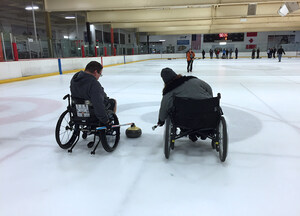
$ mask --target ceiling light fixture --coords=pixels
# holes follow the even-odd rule
[[[278,11],[278,14],[281,16],[286,16],[288,14],[298,10],[299,8],[298,2],[287,2],[281,6]]]
[[[283,4],[278,11],[278,14],[281,16],[286,16],[289,12],[288,8],[287,8],[286,4]]]
[[[37,6],[28,6],[24,9],[27,10],[36,10],[40,8]]]
[[[219,42],[219,45],[226,45],[228,43],[226,42]]]
[[[77,17],[73,16],[66,16],[65,19],[75,19]]]

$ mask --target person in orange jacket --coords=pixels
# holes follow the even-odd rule
[[[187,53],[186,52],[187,64],[188,62],[187,68],[187,72],[192,72],[192,68],[194,57],[195,59],[195,53],[191,50],[193,49],[189,49]]]

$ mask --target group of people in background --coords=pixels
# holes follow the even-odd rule
[[[267,53],[268,58],[276,58],[276,51],[277,53],[277,54],[279,62],[281,62],[282,54],[285,54],[285,52],[281,45],[280,48],[278,50],[274,47],[275,48],[268,48]],[[260,50],[258,47],[257,49],[253,49],[252,51],[252,55],[251,56],[253,60],[255,57],[255,52],[256,54],[256,58],[260,58]]]
[[[209,54],[211,59],[213,59],[213,57],[214,53],[217,59],[221,58],[224,59],[229,59],[227,58],[231,59],[233,58],[232,53],[233,55],[233,50],[231,48],[229,49],[226,48],[226,49],[215,48],[214,50],[212,49],[209,50]],[[238,52],[239,52],[237,48],[236,48],[234,52],[235,52],[235,59],[239,58],[238,57]],[[205,56],[205,50],[202,50],[202,57],[204,60]],[[221,52],[221,57],[220,55]]]
[[[269,48],[267,51],[268,58],[276,58],[276,51],[277,51],[277,54],[279,62],[281,62],[282,54],[285,54],[285,52],[283,48],[282,47],[281,45],[280,48],[277,50],[276,49],[275,47],[273,48]]]
[[[233,55],[233,50],[232,48],[228,49],[222,48],[224,49],[218,48],[213,49],[215,50],[211,49],[209,51],[210,59],[214,59],[213,58],[214,53],[217,59],[220,59],[218,58],[227,59],[231,59],[233,58],[232,53]],[[285,54],[285,52],[281,45],[280,48],[278,50],[274,47],[275,48],[269,48],[267,51],[268,58],[276,58],[276,51],[277,53],[277,54],[279,62],[281,62],[282,54]],[[195,53],[191,50],[193,49],[189,49],[186,54],[186,56],[188,64],[187,68],[187,72],[192,72],[192,67],[193,61],[195,57]],[[261,58],[260,55],[260,48],[254,49],[256,48],[253,48],[251,54],[251,58],[253,59],[257,58],[257,59]],[[235,55],[235,60],[236,58],[237,60],[239,51],[236,47],[234,51]],[[206,53],[204,49],[202,51],[202,59],[205,59],[205,55]]]

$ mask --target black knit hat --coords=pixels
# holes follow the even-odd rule
[[[177,75],[172,69],[168,68],[164,68],[163,70],[162,68],[161,75],[161,76],[165,84],[169,82],[174,79]]]

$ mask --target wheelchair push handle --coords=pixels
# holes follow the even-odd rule
[[[67,97],[68,98],[71,96],[68,94],[64,96],[63,99],[64,101]]]

